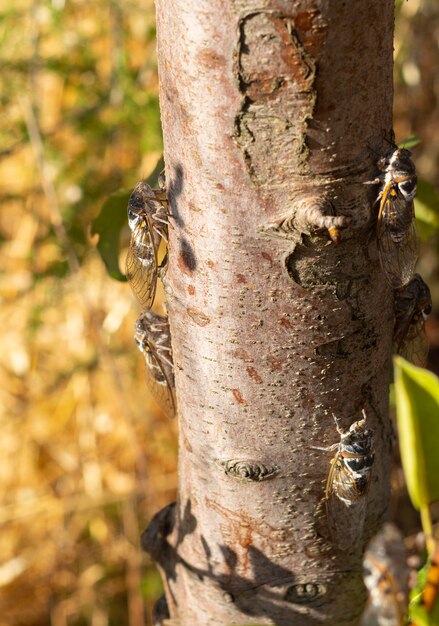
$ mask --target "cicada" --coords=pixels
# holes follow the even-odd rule
[[[173,417],[176,411],[174,374],[172,356],[170,330],[167,317],[156,314],[150,311],[146,311],[141,314],[136,322],[134,339],[145,360],[146,368],[146,382],[158,404],[169,417]]]
[[[415,274],[409,283],[395,292],[394,307],[395,316],[394,341],[396,352],[414,364],[422,367],[426,364],[428,352],[428,343],[424,328],[425,321],[432,309],[432,302],[430,289],[419,274]]]
[[[159,271],[164,264],[159,265],[158,254],[158,248],[162,239],[167,242],[168,214],[166,195],[165,190],[152,189],[146,182],[140,182],[135,187],[130,197],[128,207],[128,223],[132,232],[130,245],[126,262],[126,275],[133,291],[144,310],[149,310],[154,302]]]
[[[337,419],[334,415],[337,430],[340,435],[340,441],[328,448],[318,448],[324,450],[337,450],[332,460],[326,484],[325,495],[327,518],[331,539],[341,549],[346,550],[355,545],[362,535],[366,505],[366,499],[371,477],[371,472],[374,460],[374,444],[372,430],[366,426],[366,415],[363,409],[363,418],[353,423],[346,433],[339,427]]]
[[[415,227],[414,212],[414,199],[417,187],[417,181],[416,170],[409,150],[395,147],[391,153],[378,161],[378,166],[381,172],[377,178],[369,183],[382,185],[376,202],[379,206],[377,218],[377,238],[379,255],[382,268],[390,285],[394,288],[398,288],[404,285],[412,278],[418,255],[418,245]]]

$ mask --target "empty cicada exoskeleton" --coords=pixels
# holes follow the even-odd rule
[[[323,450],[338,450],[332,460],[327,480],[325,494],[327,518],[331,539],[339,548],[346,550],[353,546],[361,539],[366,507],[366,497],[369,487],[374,457],[373,433],[366,425],[366,415],[363,409],[363,418],[353,423],[347,432],[343,432],[340,428],[335,415],[336,426],[340,436],[340,441],[328,448],[317,448]]]
[[[369,544],[364,557],[363,566],[364,581],[369,593],[369,601],[361,624],[373,624],[377,626],[402,626],[406,623],[404,619],[408,603],[409,587],[409,569],[407,563],[407,551],[402,533],[392,523],[385,523]]]
[[[167,317],[156,314],[150,311],[142,312],[136,322],[134,339],[145,360],[147,384],[154,397],[163,410],[168,416],[173,417],[176,411],[175,400],[175,390],[170,331]]]
[[[396,352],[417,366],[424,367],[427,361],[428,349],[428,341],[425,333],[424,324],[432,309],[432,302],[430,289],[419,274],[415,274],[411,281],[403,287],[395,291],[394,308],[395,315],[394,340]]]
[[[140,182],[135,187],[130,197],[128,208],[128,223],[132,232],[130,245],[126,262],[126,275],[133,291],[144,310],[150,309],[154,300],[158,276],[160,268],[158,257],[158,248],[162,239],[167,242],[168,216],[166,194],[164,190],[152,189],[146,182]]]
[[[394,288],[398,288],[405,284],[412,278],[418,255],[418,245],[415,227],[414,212],[414,198],[416,193],[417,183],[416,170],[409,150],[395,147],[390,154],[379,161],[378,166],[381,172],[377,178],[369,183],[382,185],[377,200],[379,206],[377,218],[377,238],[379,255],[382,268],[390,285]]]

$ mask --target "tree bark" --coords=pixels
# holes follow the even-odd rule
[[[388,414],[389,359],[393,321],[391,294],[380,268],[370,213],[378,189],[362,184],[376,176],[377,154],[388,153],[391,134],[393,3],[380,0],[299,0],[295,2],[277,0],[157,0],[158,56],[168,198],[170,203],[169,264],[165,279],[174,360],[179,426],[179,501],[157,514],[144,535],[144,544],[159,565],[165,582],[167,606],[162,602],[156,612],[157,623],[187,625],[269,624],[303,626],[322,623],[352,626],[358,624],[366,596],[361,576],[364,545],[380,524],[388,506],[391,430]],[[375,456],[363,530],[346,520],[347,531],[361,533],[356,544],[341,548],[329,534],[324,488],[334,453],[313,449],[339,443],[333,412],[346,432],[364,409],[374,434]]]

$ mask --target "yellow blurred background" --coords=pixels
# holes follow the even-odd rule
[[[90,224],[110,192],[133,185],[151,173],[162,153],[157,90],[154,7],[151,1],[11,1],[0,8],[2,122],[0,156],[1,334],[0,367],[1,420],[0,425],[0,625],[19,625],[118,624],[141,625],[161,587],[157,573],[139,547],[140,535],[150,517],[175,497],[176,471],[175,424],[166,419],[150,397],[144,379],[144,362],[133,341],[133,325],[140,310],[127,284],[110,278],[90,239]],[[122,244],[129,241],[125,231]]]
[[[150,625],[149,609],[162,588],[159,577],[139,546],[140,535],[151,515],[176,497],[176,424],[163,417],[144,384],[144,363],[133,342],[133,326],[139,310],[128,285],[110,278],[90,236],[90,226],[106,198],[115,190],[128,189],[153,171],[162,153],[156,69],[154,7],[151,0],[46,0],[4,0],[0,8],[1,67],[0,178],[1,313],[0,386],[1,402],[0,429],[0,626]],[[398,142],[415,133],[421,139],[414,157],[421,177],[438,188],[439,7],[436,0],[397,2],[395,131]],[[438,257],[437,214],[433,200],[424,202],[432,227],[426,234],[421,272],[437,294]],[[428,331],[435,347],[439,344],[437,323],[433,316]],[[122,249],[128,242],[128,229],[122,233]]]

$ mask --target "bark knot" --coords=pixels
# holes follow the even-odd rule
[[[280,468],[272,463],[267,465],[257,461],[249,460],[229,459],[231,460],[217,460],[217,464],[223,468],[226,475],[239,481],[252,482],[260,482],[272,478],[278,474],[280,470]]]

